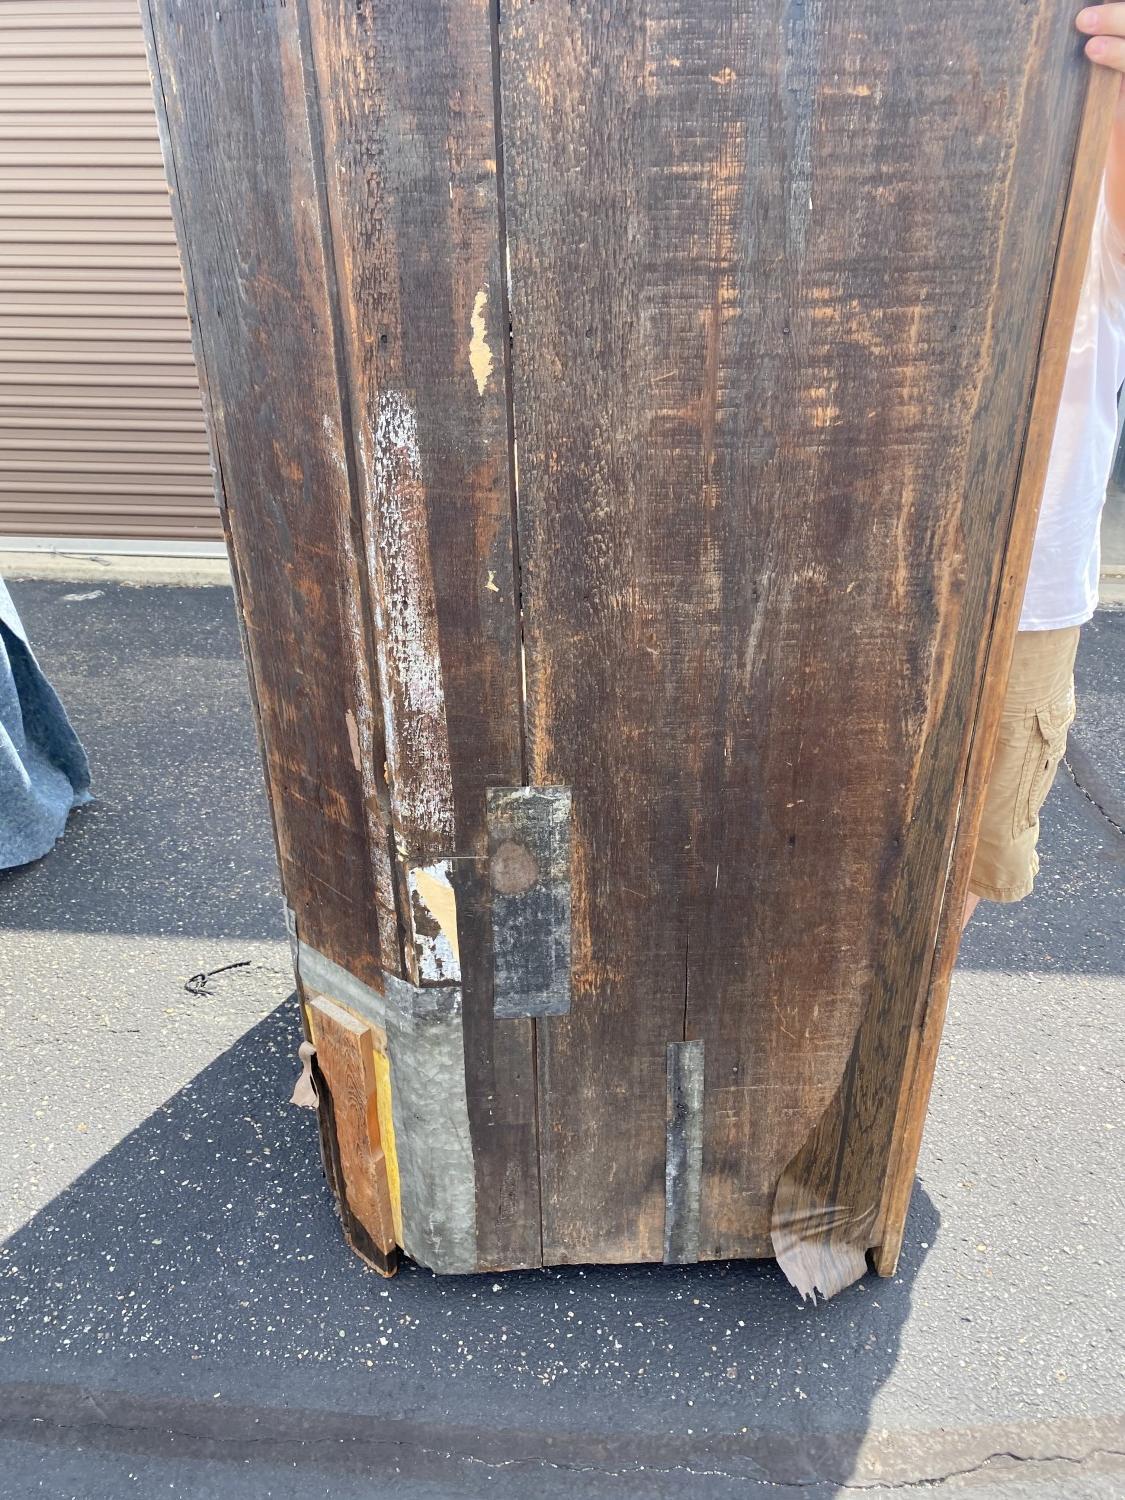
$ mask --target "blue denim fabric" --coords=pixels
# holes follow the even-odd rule
[[[37,663],[8,590],[0,579],[0,869],[27,863],[48,853],[63,832],[71,808],[91,800],[88,759],[58,697]]]

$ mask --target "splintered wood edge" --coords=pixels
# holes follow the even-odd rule
[[[903,1078],[882,1205],[882,1236],[872,1258],[879,1276],[892,1276],[897,1268],[961,932],[961,920],[1011,661],[1097,203],[1111,124],[1120,86],[1118,74],[1095,66],[1090,75],[1079,128],[1040,348],[1040,359],[1031,405],[998,599],[993,619],[960,806],[959,825],[941,912],[928,990]]]

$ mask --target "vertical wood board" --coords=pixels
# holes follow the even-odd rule
[[[266,759],[285,890],[304,941],[377,990],[386,975],[433,979],[417,953],[437,914],[414,906],[428,871],[442,869],[453,941],[464,965],[465,1037],[482,1265],[536,1264],[540,1258],[531,1023],[492,1018],[485,787],[522,781],[518,616],[511,537],[504,297],[500,261],[490,12],[481,0],[418,7],[259,5],[240,0],[216,9],[195,0],[154,0],[148,11],[158,100],[167,114],[166,151],[194,311]]]
[[[166,118],[168,158],[203,377],[259,714],[284,888],[310,942],[371,983],[384,967],[401,967],[385,814],[379,804],[383,733],[363,620],[320,208],[305,106],[305,82],[295,6],[214,5],[192,0],[147,0],[159,107]]]
[[[395,844],[408,873],[412,913],[428,932],[443,921],[455,930],[462,990],[467,1078],[478,1186],[478,1246],[482,1264],[528,1265],[540,1262],[531,1025],[493,1019],[488,927],[487,787],[521,783],[522,771],[518,601],[514,574],[508,441],[505,302],[501,265],[491,31],[488,0],[395,0],[377,5],[330,0],[307,7],[351,402],[362,530],[373,598]],[[428,907],[438,879],[446,911]],[[411,979],[431,978],[415,956]]]
[[[867,0],[763,0],[738,6],[514,0],[502,10],[501,56],[528,691],[528,748],[532,777],[574,786],[574,998],[571,1014],[539,1023],[546,1258],[651,1258],[661,1223],[664,1045],[686,1036],[707,1043],[701,1256],[769,1254],[778,1179],[800,1183],[784,1229],[799,1240],[836,1224],[860,1257],[873,1240],[908,1033],[927,980],[984,640],[989,630],[1086,73],[1058,7],[955,4],[907,12]]]

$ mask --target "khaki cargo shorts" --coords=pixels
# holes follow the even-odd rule
[[[971,892],[986,900],[1011,903],[1030,894],[1039,866],[1037,851],[1039,814],[1065,750],[1068,730],[1075,714],[1074,665],[1080,630],[1076,625],[1060,630],[1018,632],[969,886]]]

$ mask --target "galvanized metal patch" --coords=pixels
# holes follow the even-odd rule
[[[343,1004],[386,1032],[391,1089],[391,1102],[400,1188],[403,1250],[419,1263],[441,1273],[465,1273],[477,1270],[476,1183],[467,1104],[461,993],[459,985],[416,986],[393,975],[384,975],[385,993],[380,994],[321,953],[300,941],[289,913],[296,968],[303,985]]]
[[[441,1015],[459,1019],[461,1012],[461,990],[457,985],[417,986],[390,974],[383,974],[385,992],[380,993],[309,945],[296,939],[294,924],[290,929],[295,966],[302,981],[306,986],[341,1002],[384,1030],[388,1030],[393,1015],[399,1021],[401,1029],[412,1030],[419,1020]]]
[[[391,1014],[387,1031],[391,1078],[391,1096],[402,1201],[403,1250],[419,1263],[441,1273],[467,1273],[478,1269],[476,1223],[476,1184],[467,1105],[464,1048],[459,990],[454,1005],[450,996],[444,1008],[432,1003],[436,991],[422,990],[429,1008],[416,1012],[410,1025],[397,1008]]]
[[[386,1031],[389,1006],[396,1002],[388,995],[382,995],[318,951],[301,941],[297,935],[295,922],[291,922],[290,935],[296,969],[303,985],[343,1004]],[[287,921],[293,914],[287,913]]]
[[[688,1264],[698,1262],[699,1251],[702,1162],[704,1070],[704,1044],[700,1039],[669,1044],[667,1050],[667,1132],[665,1180],[666,1204],[663,1261],[668,1264]]]
[[[571,907],[570,884],[571,832],[571,790],[561,786],[487,788],[486,803],[489,838],[494,974],[494,1014],[506,1018],[563,1014],[571,1007]]]

